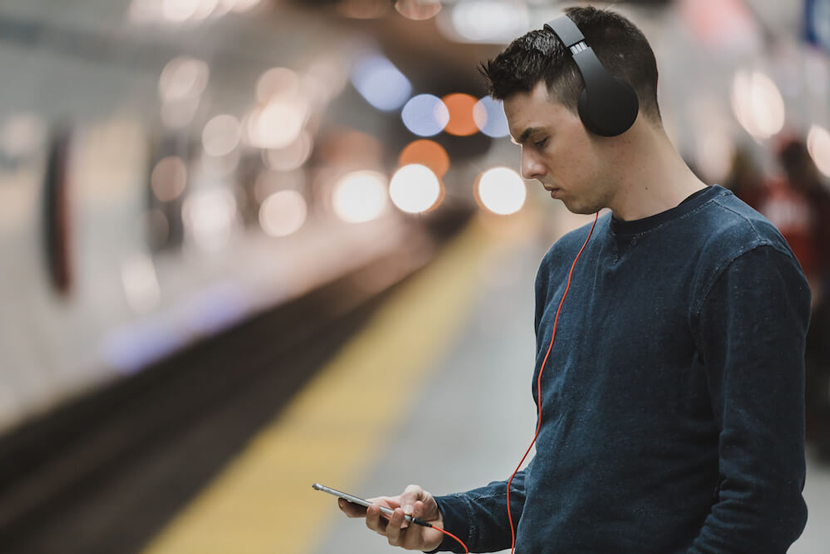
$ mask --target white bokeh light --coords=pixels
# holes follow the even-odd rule
[[[241,132],[239,120],[235,117],[230,115],[218,115],[212,119],[206,124],[202,134],[203,147],[206,153],[212,156],[219,157],[224,156],[232,152],[239,144]]]
[[[768,139],[781,131],[785,122],[785,105],[779,89],[770,77],[758,71],[751,72],[739,71],[734,77],[732,92],[732,107],[738,121],[751,136],[757,139]]]
[[[175,102],[200,96],[208,84],[210,73],[208,64],[204,61],[186,57],[179,57],[173,59],[166,65],[161,74],[158,88],[160,97],[166,102]]]
[[[262,152],[263,161],[268,168],[279,171],[288,171],[296,169],[302,166],[310,157],[313,146],[313,140],[310,133],[304,129],[295,141],[284,147],[279,149],[267,149]]]
[[[299,230],[305,222],[307,217],[307,205],[305,200],[299,192],[294,190],[281,190],[267,197],[260,207],[259,216],[260,223],[264,231],[271,237],[282,237],[290,235]]]
[[[530,17],[528,7],[522,3],[508,2],[501,0],[463,0],[456,3],[453,7],[450,19],[452,30],[456,36],[454,38],[469,42],[498,44],[507,43],[514,38],[528,30]]]
[[[214,188],[196,192],[185,200],[182,210],[184,222],[194,242],[204,251],[213,252],[221,250],[229,241],[236,218],[237,203],[231,191],[220,188]]]
[[[150,256],[144,253],[136,253],[122,262],[121,269],[122,282],[128,304],[137,314],[145,314],[156,308],[160,302],[161,293],[155,267]]]
[[[441,195],[441,184],[435,173],[425,166],[420,164],[409,164],[399,169],[393,176],[390,182],[389,192],[392,202],[401,210],[408,213],[419,213],[429,210],[435,206]]]
[[[527,193],[524,181],[515,171],[506,167],[497,167],[484,172],[478,181],[477,193],[483,207],[492,212],[499,215],[508,215],[518,212],[524,205]]]
[[[818,125],[813,125],[808,134],[807,141],[807,145],[809,153],[820,172],[826,176],[830,177],[830,132],[825,128]]]
[[[295,98],[300,91],[300,78],[296,72],[290,69],[283,67],[275,67],[263,73],[256,83],[256,93],[257,99],[261,104],[265,104],[273,99],[281,97],[290,99]]]
[[[308,111],[309,105],[301,99],[295,99],[290,101],[273,101],[263,108],[254,110],[249,116],[245,127],[248,142],[257,148],[278,149],[287,147],[297,140],[301,135]]]
[[[335,213],[341,219],[350,223],[359,223],[374,220],[381,216],[388,206],[387,197],[386,178],[380,173],[373,171],[358,171],[346,174],[335,184],[332,200]]]
[[[164,19],[171,22],[183,22],[195,16],[199,10],[202,3],[200,0],[162,0],[161,9],[161,14]]]
[[[262,0],[225,0],[233,4],[231,8],[234,12],[240,13],[248,11],[253,9],[262,3]]]

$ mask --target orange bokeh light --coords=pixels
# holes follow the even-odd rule
[[[473,115],[474,109],[478,99],[470,95],[462,93],[454,93],[446,96],[442,99],[448,110],[450,115],[450,119],[444,130],[450,134],[458,136],[467,136],[475,134],[479,130]]]
[[[403,149],[399,157],[399,165],[403,166],[411,164],[420,164],[426,166],[436,174],[440,179],[445,175],[449,168],[450,162],[449,157],[445,149],[437,143],[431,140],[425,139],[421,139],[412,142]]]

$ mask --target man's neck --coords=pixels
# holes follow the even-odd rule
[[[618,164],[618,187],[610,206],[615,218],[619,220],[630,221],[652,216],[677,206],[688,196],[706,186],[690,169],[676,150],[661,128],[641,126],[634,130],[625,147],[625,155],[620,157]]]

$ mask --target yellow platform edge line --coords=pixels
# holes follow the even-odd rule
[[[338,512],[333,498],[310,489],[315,481],[346,489],[357,481],[362,471],[378,454],[386,436],[410,412],[409,399],[415,399],[437,361],[463,326],[481,286],[487,258],[506,246],[510,239],[498,240],[475,218],[432,263],[402,287],[377,311],[366,326],[298,393],[276,419],[253,437],[244,450],[154,538],[142,554],[248,554],[281,553],[300,554],[311,552],[321,538],[320,533]]]

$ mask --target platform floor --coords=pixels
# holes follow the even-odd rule
[[[548,244],[522,225],[504,230],[475,225],[460,236],[436,264],[421,274],[380,312],[375,319],[310,385],[272,425],[262,431],[227,469],[145,549],[144,554],[224,553],[367,554],[394,552],[381,537],[367,530],[361,520],[347,520],[336,508],[336,500],[310,489],[315,481],[366,497],[399,493],[407,484],[416,483],[437,494],[464,490],[509,477],[532,437],[535,415],[530,393],[530,380],[533,367],[533,284],[536,267]],[[827,554],[830,535],[830,468],[818,466],[810,452],[806,492],[811,517],[803,536],[789,551],[793,554]]]

